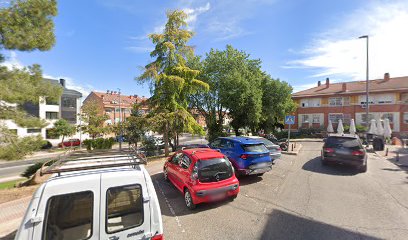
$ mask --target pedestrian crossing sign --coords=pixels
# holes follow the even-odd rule
[[[295,124],[295,116],[291,115],[287,115],[289,116],[285,116],[285,124],[291,125]]]

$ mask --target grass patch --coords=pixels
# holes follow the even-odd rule
[[[20,182],[24,180],[25,179],[20,178],[22,179],[11,180],[13,181],[4,182],[0,183],[0,190],[7,189],[15,188],[14,187],[15,185]]]

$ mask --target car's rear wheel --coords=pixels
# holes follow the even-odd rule
[[[168,176],[167,168],[164,168],[163,171],[163,176],[165,181],[169,181]]]
[[[191,194],[187,188],[184,193],[184,197],[186,206],[191,210],[195,209],[196,207],[196,206],[193,202],[193,200]]]
[[[229,198],[230,201],[234,201],[237,197],[237,195],[234,195]]]
[[[361,171],[362,173],[367,171],[367,164],[364,165],[359,168],[360,173]]]

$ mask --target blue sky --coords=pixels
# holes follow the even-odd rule
[[[190,28],[196,33],[190,44],[196,47],[196,54],[203,55],[212,48],[223,49],[228,43],[250,54],[252,58],[260,58],[263,63],[263,69],[273,77],[289,82],[298,91],[315,85],[318,81],[329,77],[334,81],[365,79],[365,41],[356,39],[358,36],[370,34],[370,43],[371,77],[378,78],[388,71],[393,76],[408,75],[405,58],[408,54],[408,32],[408,1],[388,1],[346,0],[338,1],[316,0],[200,0],[196,1],[178,0],[168,1],[146,0],[61,0],[58,3],[59,14],[55,19],[57,42],[52,51],[42,52],[7,52],[8,58],[5,65],[25,66],[35,63],[41,64],[46,76],[58,78],[63,77],[67,79],[70,87],[77,89],[85,94],[92,90],[106,91],[121,88],[123,93],[150,96],[148,87],[139,85],[133,79],[140,74],[140,67],[146,65],[150,60],[149,53],[153,47],[146,34],[160,31],[166,21],[165,11],[169,9],[184,9],[189,15]]]

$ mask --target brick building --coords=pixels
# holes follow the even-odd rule
[[[330,119],[335,128],[340,118],[346,126],[350,123],[350,119],[354,119],[357,125],[366,125],[366,81],[358,81],[338,83],[333,83],[327,78],[325,83],[318,82],[317,86],[300,92],[294,93],[292,97],[298,105],[298,107],[295,113],[296,119],[294,129],[300,128],[321,127],[327,129],[328,120]],[[380,119],[389,118],[394,133],[408,133],[408,77],[399,77],[391,78],[389,73],[385,73],[383,79],[369,80],[369,120],[374,119]]]
[[[101,106],[101,111],[110,117],[106,122],[107,125],[115,124],[120,122],[118,121],[125,121],[126,118],[129,117],[133,108],[134,104],[143,103],[139,110],[141,114],[147,114],[149,111],[147,104],[143,104],[149,99],[145,97],[140,97],[136,95],[129,95],[131,96],[123,95],[119,95],[119,93],[115,91],[100,92],[96,92],[92,91],[87,97],[84,101],[84,104],[91,101],[95,101],[97,103]],[[120,103],[120,108],[119,107],[119,101]],[[119,110],[121,108],[121,111]]]

